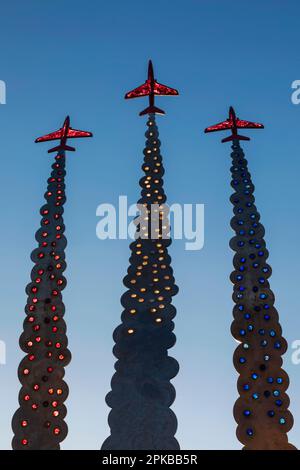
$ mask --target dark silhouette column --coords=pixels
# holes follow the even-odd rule
[[[174,280],[168,248],[172,241],[166,235],[169,231],[167,214],[168,208],[164,205],[166,198],[163,188],[163,176],[164,172],[160,150],[160,143],[154,114],[150,114],[147,124],[146,141],[143,169],[145,175],[140,181],[141,197],[138,203],[142,205],[143,209],[141,218],[136,220],[137,230],[136,239],[130,246],[131,250],[130,265],[123,282],[127,290],[120,300],[123,306],[122,323],[115,329],[113,337],[115,341],[114,354],[118,360],[115,365],[116,370],[111,383],[112,389],[106,397],[107,404],[111,409],[108,421],[112,434],[103,442],[102,450],[130,449],[178,449],[179,445],[174,436],[177,428],[176,416],[170,408],[175,398],[175,390],[170,381],[177,374],[179,367],[177,361],[168,355],[168,349],[172,347],[176,340],[173,330],[174,326],[173,319],[177,311],[172,304],[172,298],[178,290]]]
[[[67,347],[66,325],[63,319],[65,309],[61,292],[66,287],[66,280],[63,274],[66,267],[65,258],[66,237],[64,236],[63,207],[65,200],[65,153],[62,151],[56,155],[45,196],[46,204],[41,207],[41,227],[36,233],[38,248],[34,249],[31,255],[34,266],[31,273],[31,281],[27,286],[26,291],[28,298],[25,310],[27,316],[24,322],[24,330],[20,338],[20,347],[26,354],[19,366],[18,373],[19,379],[22,385],[19,396],[20,407],[14,415],[12,425],[15,436],[12,444],[14,449],[59,449],[59,443],[67,436],[67,426],[64,420],[66,413],[64,402],[68,395],[68,388],[63,379],[65,366],[70,362],[71,355]]]
[[[238,140],[234,140],[232,147],[232,180],[231,184],[235,191],[231,198],[234,209],[234,216],[231,221],[231,225],[236,234],[230,242],[231,248],[236,252],[233,263],[235,269],[230,276],[234,286],[233,299],[235,303],[233,314],[232,333],[235,339],[240,342],[234,353],[234,365],[239,374],[238,385],[239,397],[234,406],[234,416],[237,423],[237,437],[245,445],[244,449],[279,450],[296,449],[293,445],[288,443],[287,432],[292,428],[293,418],[288,409],[290,401],[286,391],[289,384],[289,377],[282,367],[282,355],[286,352],[287,344],[283,337],[277,310],[274,306],[274,296],[269,283],[271,268],[267,262],[268,254],[264,238],[265,230],[260,221],[260,216],[255,205],[254,188],[243,151]]]

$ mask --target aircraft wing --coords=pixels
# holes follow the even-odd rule
[[[63,134],[63,128],[60,128],[60,129],[56,131],[46,135],[40,137],[35,140],[36,144],[38,142],[41,142],[55,140],[61,139]]]
[[[244,120],[236,119],[236,124],[237,128],[264,128],[264,125],[259,123],[256,123]]]
[[[125,99],[137,98],[138,97],[147,96],[149,95],[151,90],[150,84],[147,80],[144,84],[132,90],[125,94]]]
[[[175,89],[159,83],[155,81],[154,86],[154,94],[157,95],[177,95],[179,94],[177,90]]]
[[[206,128],[204,132],[206,133],[211,132],[224,130],[233,128],[233,123],[232,121],[228,119],[229,120],[224,121],[212,126]]]
[[[70,127],[68,130],[67,137],[70,138],[77,138],[88,137],[92,137],[92,133],[87,131],[77,130]]]

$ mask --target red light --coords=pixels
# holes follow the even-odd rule
[[[23,439],[22,441],[22,445],[27,445],[28,444],[28,440],[27,439]]]
[[[28,423],[26,420],[22,420],[21,422],[21,426],[24,427],[25,427],[29,424]]]
[[[58,427],[56,429],[55,427],[53,431],[55,435],[59,435],[61,431],[60,430]]]

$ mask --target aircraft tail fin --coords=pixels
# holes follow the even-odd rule
[[[139,113],[140,117],[141,116],[148,114],[159,114],[164,115],[165,113],[164,111],[159,108],[155,106],[150,106],[148,107]]]
[[[221,142],[223,143],[232,141],[237,140],[241,140],[248,141],[251,139],[248,137],[236,134],[233,134],[228,137],[223,139],[222,140]]]
[[[64,144],[60,145],[48,150],[48,153],[63,151],[75,151],[75,148]]]

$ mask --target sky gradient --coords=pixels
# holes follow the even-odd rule
[[[66,275],[68,284],[63,293],[72,361],[66,369],[66,380],[71,391],[67,401],[69,434],[62,444],[62,449],[98,449],[109,433],[105,395],[109,391],[114,362],[112,332],[119,323],[122,309],[119,299],[125,288],[121,281],[128,267],[129,241],[101,241],[96,238],[96,207],[103,202],[117,204],[119,195],[127,195],[130,205],[138,200],[144,144],[145,120],[137,115],[146,105],[146,100],[124,101],[124,93],[145,81],[148,59],[152,58],[157,80],[180,90],[180,97],[158,99],[156,104],[168,113],[158,120],[165,170],[165,189],[169,203],[205,203],[205,245],[201,251],[185,251],[183,241],[175,241],[170,249],[175,278],[180,290],[174,300],[177,343],[170,353],[180,363],[180,372],[173,382],[178,393],[173,407],[179,422],[177,437],[183,449],[240,449],[236,436],[232,408],[237,396],[236,385],[237,375],[232,364],[232,355],[236,345],[230,333],[232,318],[232,286],[229,279],[233,254],[228,244],[233,234],[231,229],[230,144],[220,144],[221,134],[204,135],[203,128],[227,118],[228,107],[233,104],[239,118],[264,122],[266,130],[246,132],[252,139],[243,146],[256,189],[255,196],[265,229],[273,274],[270,281],[284,334],[289,344],[300,338],[299,254],[300,210],[299,206],[300,140],[300,107],[291,103],[291,82],[300,78],[300,58],[298,54],[300,5],[298,1],[258,0],[247,2],[212,0],[151,0],[136,0],[103,2],[70,0],[27,1],[5,2],[1,7],[1,62],[0,77],[7,85],[7,105],[0,105],[0,135],[1,173],[0,200],[2,217],[0,278],[2,319],[0,337],[7,344],[7,365],[0,365],[1,398],[0,407],[0,449],[9,449],[12,436],[10,421],[16,409],[20,385],[17,379],[17,368],[23,354],[17,345],[24,317],[25,289],[31,270],[30,252],[36,245],[34,235],[40,224],[39,208],[42,204],[51,162],[47,144],[34,144],[35,137],[58,129],[68,113],[73,127],[94,132],[94,138],[75,141],[77,152],[67,154],[65,222],[68,241]],[[300,447],[300,365],[292,364],[290,347],[283,362],[291,381],[289,392],[295,423],[290,435],[291,443]]]

